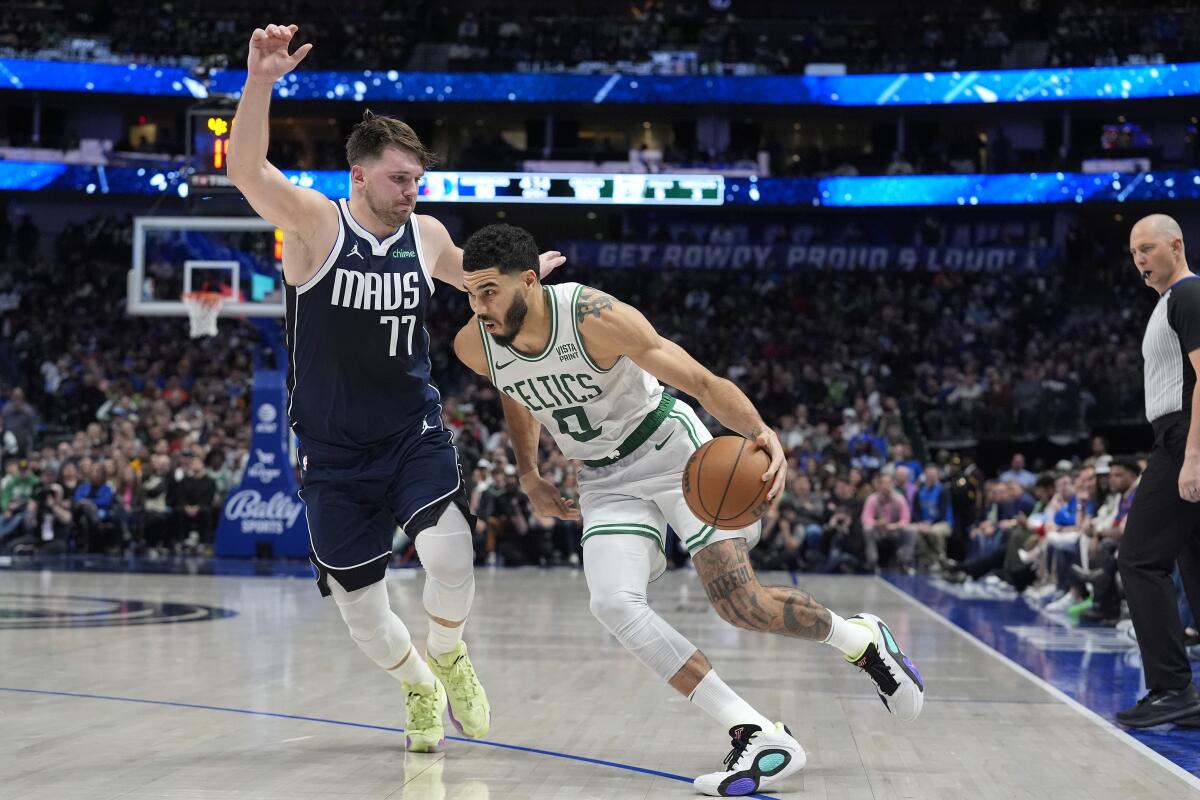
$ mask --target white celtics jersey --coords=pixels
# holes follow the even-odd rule
[[[623,355],[610,370],[601,369],[589,358],[578,330],[576,311],[579,296],[585,287],[575,282],[543,287],[551,320],[549,341],[541,353],[531,356],[498,345],[479,324],[494,386],[525,407],[549,430],[562,452],[569,458],[587,461],[596,461],[617,457],[620,446],[663,400],[663,387],[655,378]]]

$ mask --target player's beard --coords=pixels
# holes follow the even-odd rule
[[[502,326],[503,334],[495,333],[491,334],[494,341],[501,347],[510,347],[522,328],[528,311],[528,306],[521,294],[517,294],[505,314]]]
[[[389,206],[377,203],[368,187],[363,194],[367,205],[372,214],[384,224],[392,228],[398,228],[406,223],[411,213],[411,209],[406,206],[398,208],[394,206]]]

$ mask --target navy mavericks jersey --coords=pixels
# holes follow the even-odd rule
[[[334,246],[318,272],[302,286],[286,286],[286,321],[290,359],[288,379],[290,420],[293,430],[304,440],[344,448],[367,448],[398,435],[419,435],[440,397],[430,381],[429,338],[423,323],[434,290],[430,266],[423,261],[418,220],[413,214],[405,225],[380,242],[353,219],[346,199],[338,200],[339,229]]]

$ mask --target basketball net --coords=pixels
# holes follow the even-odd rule
[[[218,333],[217,322],[220,311],[226,297],[217,292],[198,291],[183,294],[182,300],[187,310],[190,324],[190,337],[195,338],[214,336]]]

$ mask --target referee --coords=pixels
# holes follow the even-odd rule
[[[1119,565],[1141,654],[1148,693],[1133,707],[1117,713],[1116,720],[1137,729],[1200,716],[1200,693],[1193,684],[1172,575],[1177,563],[1193,610],[1200,613],[1200,393],[1195,392],[1197,373],[1200,369],[1200,282],[1187,265],[1181,228],[1171,216],[1154,214],[1137,221],[1130,234],[1130,250],[1140,278],[1161,295],[1147,325],[1142,345],[1146,412],[1155,434],[1153,449],[1129,513],[1119,552]]]

